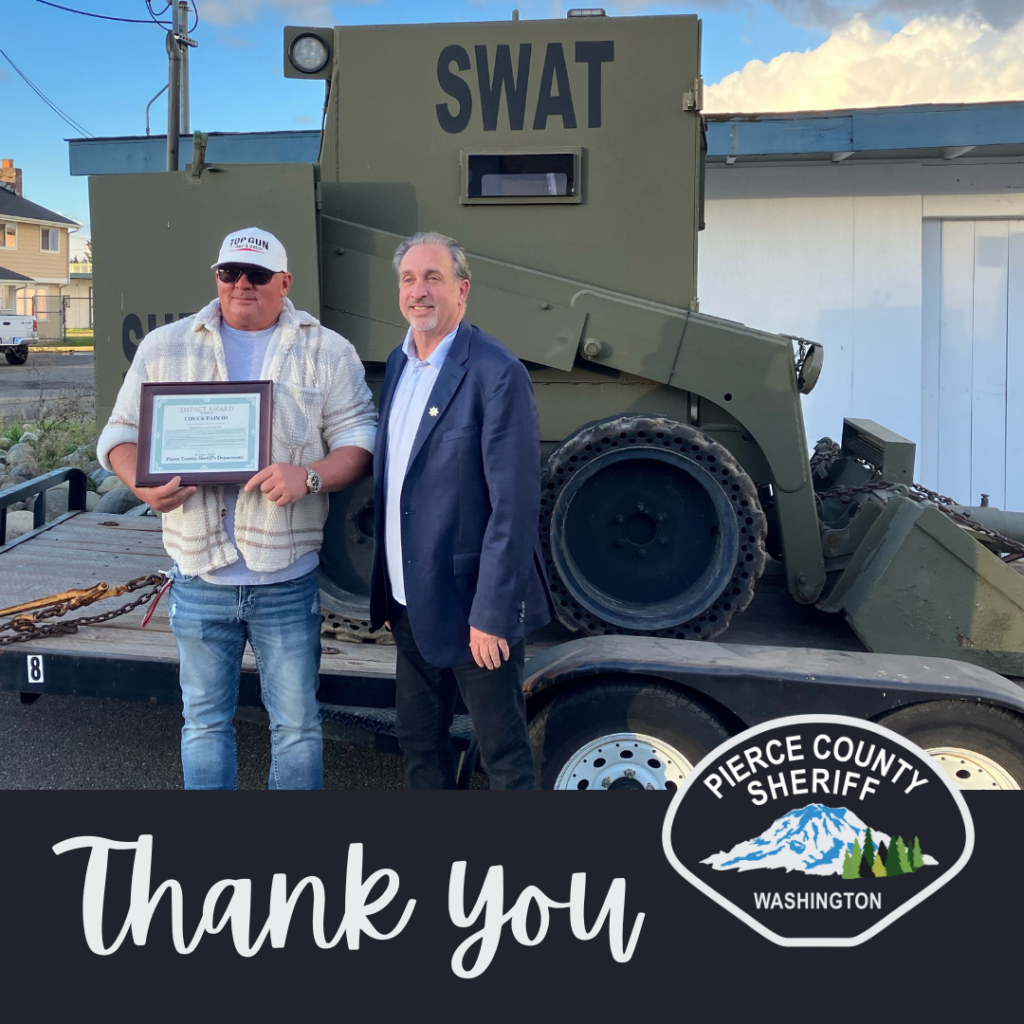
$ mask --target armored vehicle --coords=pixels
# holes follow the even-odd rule
[[[378,394],[386,356],[405,337],[392,258],[400,239],[418,230],[441,230],[465,243],[473,277],[468,316],[513,348],[533,376],[544,458],[538,546],[560,630],[531,638],[525,687],[535,755],[543,787],[672,789],[708,750],[743,727],[796,711],[842,712],[883,722],[929,749],[965,788],[1020,789],[1024,776],[1024,582],[1011,563],[1024,553],[1020,513],[965,508],[914,483],[915,445],[869,420],[848,419],[809,452],[800,402],[823,372],[823,345],[708,316],[697,308],[697,243],[703,219],[704,144],[699,19],[687,16],[610,19],[585,10],[560,21],[285,29],[284,75],[319,80],[326,93],[318,161],[301,165],[208,162],[205,135],[194,134],[190,164],[173,172],[100,174],[90,179],[92,238],[99,267],[95,303],[98,419],[104,423],[137,345],[149,330],[200,309],[214,295],[209,262],[224,234],[254,223],[276,233],[289,252],[293,300],[352,341]],[[177,701],[176,657],[169,631],[157,643],[152,628],[145,648],[110,660],[124,631],[38,642],[39,673],[0,651],[0,688]],[[325,625],[341,637],[369,640],[368,579],[374,538],[371,489],[368,480],[333,496],[320,566]],[[370,732],[373,744],[393,742],[393,651],[366,643],[326,649],[319,696],[325,719],[347,739]],[[37,597],[42,578],[33,569],[54,542],[119,553],[103,570],[124,575],[135,547],[149,544],[135,571],[158,560],[149,525],[78,517],[1,549],[5,566],[26,573],[25,597]],[[53,485],[45,478],[0,495],[0,509]],[[259,706],[255,670],[247,666],[241,704]],[[70,549],[48,589],[63,590],[74,560]]]
[[[704,143],[699,21],[694,15],[613,19],[581,10],[562,21],[285,29],[284,76],[322,81],[326,91],[319,162],[311,165],[207,165],[199,132],[186,173],[119,175],[91,179],[93,241],[104,272],[95,297],[99,417],[106,417],[135,346],[149,329],[201,307],[213,291],[203,258],[230,229],[258,222],[286,242],[295,276],[293,298],[355,344],[376,391],[387,355],[405,336],[390,259],[400,238],[424,228],[452,234],[467,246],[473,278],[468,316],[507,343],[526,364],[534,380],[545,460],[540,537],[553,609],[563,626],[582,635],[630,634],[695,639],[717,637],[748,605],[765,568],[781,576],[793,602],[844,614],[868,650],[957,657],[1012,675],[1024,675],[1024,580],[1001,559],[1024,551],[1003,534],[984,528],[913,485],[914,444],[869,421],[847,420],[838,445],[826,440],[809,460],[800,402],[823,370],[823,346],[706,315],[697,308],[697,243],[703,220]],[[368,637],[368,580],[373,538],[369,481],[333,497],[321,567],[324,605],[340,631]],[[1000,530],[1015,530],[1014,517],[1001,513]]]

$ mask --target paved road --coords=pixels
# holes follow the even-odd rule
[[[92,395],[94,390],[94,354],[90,352],[57,353],[31,350],[27,364],[19,366],[9,365],[4,358],[0,358],[0,418],[15,419],[36,419],[41,399],[52,401],[65,396],[79,400]]]
[[[0,789],[179,789],[182,784],[179,757],[180,709],[171,706],[45,695],[31,705],[22,705],[17,694],[0,693]],[[325,742],[325,789],[386,789],[402,787],[401,759],[396,755]],[[265,789],[269,765],[269,743],[265,727],[247,722],[238,722],[240,786],[244,789]]]

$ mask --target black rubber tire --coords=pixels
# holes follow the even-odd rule
[[[384,632],[373,633],[370,628],[370,609],[369,588],[374,544],[373,529],[373,478],[364,478],[344,490],[331,493],[329,512],[324,528],[324,540],[320,563],[321,605],[325,630],[331,631],[338,640],[373,642]]]
[[[28,352],[27,350],[16,352],[8,350],[5,354],[7,362],[13,365],[22,365],[27,362]]]
[[[914,705],[889,714],[878,720],[878,724],[889,728],[927,750],[942,747],[958,747],[985,755],[1011,775],[1020,787],[1024,789],[1024,717],[1002,708],[965,701],[941,700]]]
[[[627,415],[585,425],[549,455],[542,479],[540,530],[546,580],[556,617],[569,629],[591,635],[619,634],[660,636],[682,639],[710,639],[725,631],[733,615],[744,610],[752,600],[755,582],[762,575],[766,562],[767,521],[759,501],[756,485],[726,448],[697,429],[666,417],[651,415]],[[717,596],[710,596],[700,612],[677,622],[655,628],[631,627],[579,602],[560,577],[553,553],[553,517],[559,497],[575,472],[600,455],[631,447],[638,450],[667,451],[708,471],[721,488],[737,519],[738,551],[731,577],[723,582]]]
[[[552,789],[563,767],[581,747],[603,735],[631,732],[662,740],[676,749],[694,765],[713,749],[733,734],[726,724],[700,703],[668,685],[647,680],[603,677],[597,680],[579,682],[557,693],[531,718],[529,730],[539,788]]]

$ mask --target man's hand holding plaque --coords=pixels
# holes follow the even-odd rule
[[[307,484],[308,474],[305,468],[285,463],[276,463],[260,471],[246,483],[244,490],[250,492],[259,488],[267,499],[282,507],[295,502],[310,493]]]
[[[139,486],[135,484],[136,446],[125,444],[113,449],[110,454],[110,462],[115,472],[123,482],[132,481],[128,485],[132,491],[141,501],[160,513],[170,512],[179,507],[198,490],[196,486],[181,486],[180,477],[176,476],[166,483],[155,487]]]

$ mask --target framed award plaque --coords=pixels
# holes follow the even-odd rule
[[[272,381],[234,381],[226,382],[142,383],[136,474],[136,483],[141,486],[159,486],[179,475],[182,485],[201,485],[243,483],[270,464],[273,390]]]

